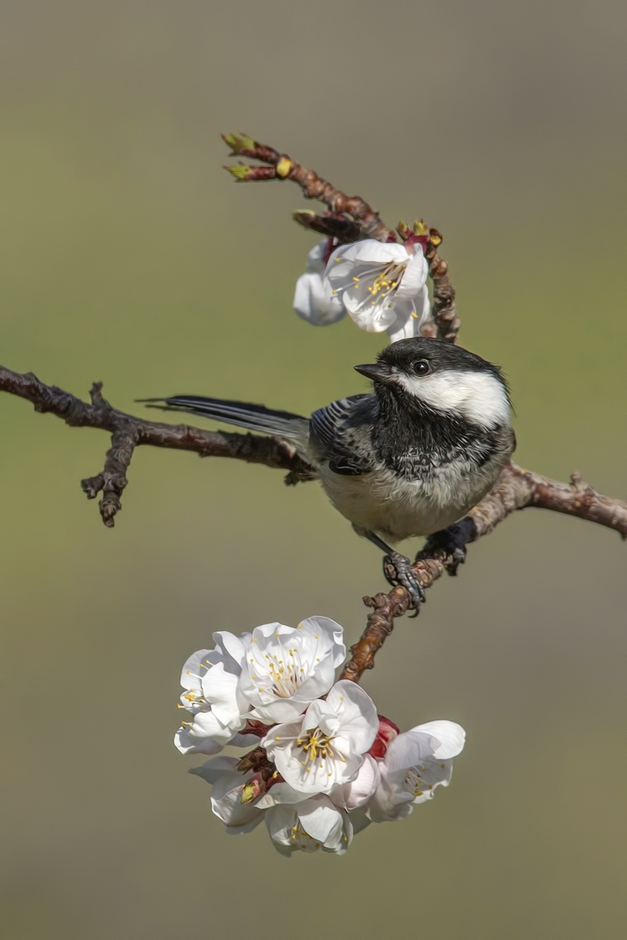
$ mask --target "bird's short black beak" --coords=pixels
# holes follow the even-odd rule
[[[381,363],[374,364],[365,364],[354,366],[355,370],[373,381],[385,384],[390,384],[394,380],[389,366]]]

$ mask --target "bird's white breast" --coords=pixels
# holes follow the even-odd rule
[[[406,480],[385,469],[381,469],[359,476],[338,475],[325,466],[320,469],[320,477],[323,487],[336,509],[354,524],[379,534],[393,542],[417,536],[428,535],[447,527],[462,518],[491,488],[499,470],[492,464],[480,470],[474,465],[468,465],[468,474],[457,461],[438,470],[430,480]]]

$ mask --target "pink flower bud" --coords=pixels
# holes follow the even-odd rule
[[[376,759],[384,759],[388,747],[391,742],[401,731],[395,723],[383,716],[378,715],[379,723],[379,728],[374,742],[368,753]]]

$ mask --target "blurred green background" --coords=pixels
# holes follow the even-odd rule
[[[352,642],[365,622],[360,596],[383,588],[379,556],[328,506],[315,483],[285,490],[281,472],[178,453],[138,450],[116,528],[109,532],[79,490],[79,480],[100,471],[108,440],[101,432],[70,429],[15,398],[0,395],[0,560],[3,757],[2,936],[12,940],[165,940],[174,936],[363,937],[435,934],[448,940],[624,938],[627,909],[627,725],[625,599],[627,549],[614,533],[566,517],[525,511],[472,548],[460,577],[437,584],[419,621],[401,621],[365,684],[381,710],[405,728],[441,716],[463,723],[469,736],[451,787],[401,825],[371,826],[344,856],[278,857],[261,829],[245,839],[228,837],[210,812],[208,788],[173,747],[180,665],[219,628],[238,632],[275,618],[290,623],[316,612],[338,619]],[[140,411],[136,397],[186,392],[242,398],[304,413],[366,385],[351,367],[373,356],[383,343],[346,323],[316,330],[291,314],[292,289],[314,238],[296,229],[289,214],[304,204],[292,184],[234,185],[220,167],[227,155],[218,133],[245,130],[371,201],[390,222],[422,216],[442,230],[463,319],[462,343],[503,365],[514,389],[519,463],[564,479],[575,467],[599,490],[627,498],[625,419],[627,329],[624,4],[613,0],[507,3],[492,0],[291,2],[9,0],[3,5],[0,55],[3,194],[1,363],[83,395],[98,378],[115,406]]]

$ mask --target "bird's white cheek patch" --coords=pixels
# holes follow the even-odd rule
[[[470,421],[486,426],[509,423],[509,405],[505,391],[500,382],[491,373],[475,372],[445,371],[421,377],[398,374],[398,380],[408,393],[435,409],[460,414]]]

